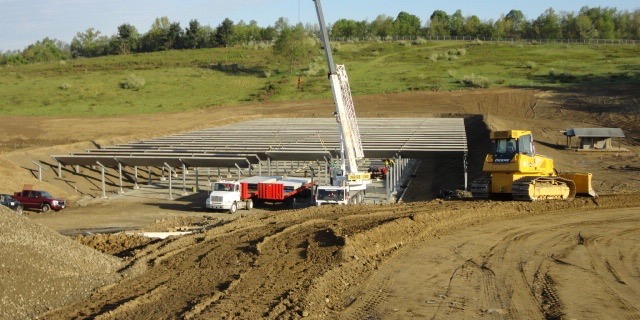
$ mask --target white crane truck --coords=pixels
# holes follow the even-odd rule
[[[340,142],[340,161],[335,165],[330,166],[331,186],[317,186],[315,198],[316,205],[331,204],[353,204],[363,202],[367,186],[371,181],[369,172],[359,172],[357,161],[364,157],[361,141],[348,79],[344,65],[334,65],[328,34],[325,23],[320,0],[313,0],[317,11],[321,35],[329,71],[329,76],[335,107],[334,114],[338,123]]]
[[[359,172],[357,161],[365,157],[363,151],[348,79],[344,65],[335,65],[333,59],[328,35],[321,6],[320,0],[314,0],[319,21],[322,40],[329,70],[329,77],[335,105],[335,116],[337,121],[340,141],[340,160],[329,165],[331,186],[317,186],[314,198],[316,205],[331,204],[354,204],[363,202],[367,186],[371,181],[370,172]],[[298,181],[293,178],[271,177],[252,177],[238,181],[220,181],[215,183],[206,202],[206,207],[210,209],[227,210],[231,213],[235,213],[239,209],[251,210],[256,200],[279,201],[285,201],[300,193],[307,191],[316,186],[313,181]],[[276,188],[266,193],[259,191],[268,188]]]

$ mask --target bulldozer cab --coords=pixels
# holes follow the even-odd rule
[[[525,134],[527,135],[522,135],[516,138],[512,137],[496,138],[492,140],[492,154],[494,162],[509,162],[514,158],[516,154],[524,154],[530,156],[534,156],[535,152],[533,144],[533,140],[531,134]]]

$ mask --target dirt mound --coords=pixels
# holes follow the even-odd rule
[[[0,302],[0,319],[28,319],[82,298],[87,298],[95,288],[115,281],[121,277],[116,272],[121,266],[120,260],[100,253],[78,243],[24,217],[16,215],[4,207],[0,206],[0,266],[0,291],[2,295]]]
[[[144,227],[142,231],[157,231],[164,232],[183,231],[187,231],[207,226],[211,226],[218,225],[224,221],[221,219],[208,216],[194,217],[190,217],[180,216],[167,219],[158,219],[152,224]]]
[[[214,227],[220,225],[225,220],[206,216],[195,217],[185,216],[177,216],[175,217],[158,219],[153,223],[135,231],[127,232],[88,234],[76,234],[71,238],[79,243],[85,245],[101,252],[123,258],[134,256],[137,251],[152,243],[156,242],[159,240],[136,234],[140,232],[163,232],[186,231],[197,231],[201,229]]]
[[[135,250],[143,247],[152,242],[153,242],[153,239],[147,237],[119,232],[120,233],[107,234],[85,235],[76,235],[72,239],[82,244],[104,253],[121,257],[125,257],[133,255]]]

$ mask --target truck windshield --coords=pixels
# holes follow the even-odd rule
[[[234,184],[232,183],[215,183],[214,186],[213,190],[216,191],[233,191],[234,189]]]
[[[319,189],[317,192],[317,199],[320,200],[329,200],[340,201],[344,200],[344,190],[331,190]]]
[[[233,183],[217,183],[213,185],[213,191],[233,191]]]
[[[53,196],[47,192],[46,191],[42,191],[40,194],[41,197],[46,198],[53,198]]]

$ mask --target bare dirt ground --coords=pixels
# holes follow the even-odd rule
[[[570,202],[448,201],[432,200],[437,190],[461,185],[461,166],[448,159],[422,162],[403,199],[405,204],[313,208],[298,210],[229,215],[206,212],[194,204],[198,195],[177,201],[114,196],[108,201],[91,200],[98,196],[95,174],[70,175],[57,180],[51,167],[37,186],[72,200],[70,209],[57,214],[30,214],[27,219],[69,234],[98,229],[129,229],[164,230],[187,225],[201,227],[197,234],[150,242],[122,234],[75,238],[80,242],[117,257],[123,267],[110,273],[115,281],[94,290],[97,280],[87,284],[68,278],[63,286],[82,289],[75,302],[61,302],[24,284],[37,299],[40,307],[2,291],[0,318],[31,318],[38,315],[52,319],[87,318],[109,319],[208,318],[246,319],[349,318],[381,319],[482,317],[515,319],[606,318],[640,318],[640,258],[639,245],[640,161],[639,94],[633,85],[612,88],[596,87],[549,91],[521,89],[497,89],[459,92],[423,92],[360,97],[355,100],[359,117],[406,117],[459,116],[467,118],[470,153],[470,178],[478,175],[487,146],[488,129],[531,129],[538,142],[538,152],[553,157],[559,171],[584,171],[594,173],[594,186],[601,196],[598,200],[580,198]],[[328,100],[225,107],[182,114],[90,119],[0,117],[0,193],[18,191],[25,182],[35,183],[32,161],[51,162],[50,155],[262,117],[327,117],[332,109]],[[565,141],[560,129],[596,126],[621,126],[628,136],[619,143],[632,152],[587,154],[564,150]],[[10,272],[19,273],[24,264],[44,265],[27,247],[23,256],[1,266],[0,286],[10,286],[3,277]],[[39,275],[40,282],[60,278],[60,268]],[[18,235],[17,241],[29,242],[29,230]],[[94,264],[80,259],[74,261],[80,268]],[[76,247],[61,246],[78,256]],[[27,269],[20,279],[30,277]],[[61,264],[55,259],[46,263]]]

